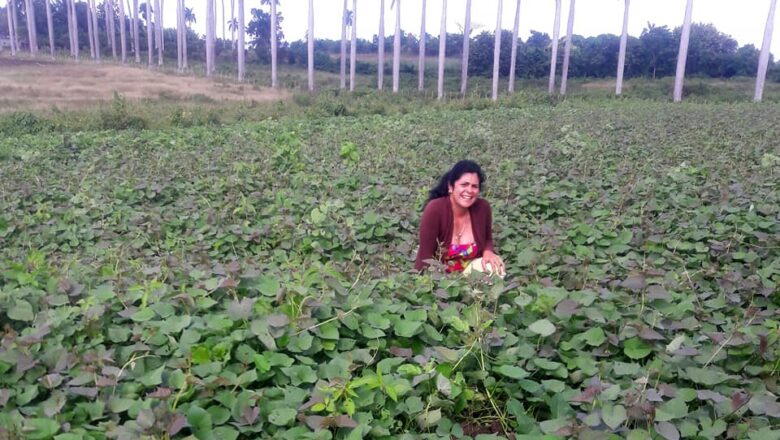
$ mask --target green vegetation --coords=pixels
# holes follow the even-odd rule
[[[0,321],[4,325],[0,355],[0,437],[42,439],[221,438],[493,438],[517,432],[516,438],[550,436],[778,439],[780,346],[777,285],[780,280],[780,164],[776,105],[687,103],[680,105],[627,99],[550,101],[520,94],[495,107],[487,100],[452,101],[420,110],[419,102],[403,103],[400,97],[299,95],[291,111],[272,119],[175,127],[147,118],[152,129],[48,131],[40,116],[17,115],[18,120],[42,129],[0,137]],[[489,177],[483,194],[493,204],[496,241],[510,271],[506,281],[411,272],[418,221],[427,188],[441,172],[462,156],[482,163]],[[131,103],[119,102],[104,110],[121,123]]]

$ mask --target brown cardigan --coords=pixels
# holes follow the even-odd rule
[[[428,259],[442,259],[443,254],[450,247],[453,233],[454,223],[452,208],[449,196],[443,196],[430,201],[425,208],[420,222],[419,245],[415,265],[416,270],[423,270],[428,265],[424,261]],[[492,215],[490,205],[486,200],[478,198],[469,209],[473,234],[477,247],[477,258],[481,257],[485,250],[494,251],[492,235]]]

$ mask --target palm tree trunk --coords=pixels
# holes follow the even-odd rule
[[[66,14],[66,18],[68,29],[69,44],[70,56],[74,56],[73,32],[71,9],[70,4],[70,0],[64,0],[63,5],[65,8]]]
[[[133,19],[133,26],[134,50],[135,60],[137,64],[141,64],[140,51],[139,12],[139,7],[138,0],[133,0],[133,11],[132,15]]]
[[[183,26],[182,15],[181,11],[182,7],[181,0],[177,0],[176,5],[176,24],[177,42],[177,71],[182,73],[183,69]]]
[[[14,23],[14,15],[13,0],[8,0],[6,9],[7,13],[6,12],[7,17],[8,25],[11,54],[13,56],[15,56],[17,51],[16,44],[16,39]]]
[[[495,31],[494,42],[493,76],[492,93],[492,100],[496,101],[498,97],[498,87],[500,72],[499,70],[500,64],[501,36],[502,30],[502,12],[503,0],[498,0],[497,11],[497,19]]]
[[[385,0],[380,0],[380,19],[379,26],[378,45],[377,86],[378,90],[382,90],[383,88],[384,71],[385,59],[384,53],[385,49],[385,31],[384,27],[385,23],[384,17],[385,9]]]
[[[214,4],[214,0],[207,0],[206,23],[206,73],[207,77],[211,77],[214,71],[214,28],[213,24]]]
[[[397,93],[399,89],[400,75],[400,66],[401,44],[401,24],[400,26],[401,15],[400,11],[401,5],[401,0],[395,0],[396,16],[396,20],[394,40],[394,44],[393,49],[394,49],[393,68],[393,92]]]
[[[88,35],[90,50],[90,55],[93,60],[96,58],[95,52],[94,37],[94,31],[93,26],[92,15],[91,0],[86,0],[86,9],[87,27]]]
[[[678,56],[675,80],[673,98],[674,102],[680,102],[682,98],[683,85],[684,79],[690,33],[693,0],[687,0],[686,8],[679,49]]]
[[[356,69],[356,53],[357,49],[356,26],[356,4],[357,0],[353,0],[351,31],[350,61],[350,91],[354,91],[355,87]]]
[[[346,88],[346,58],[347,34],[348,0],[343,0],[343,7],[341,29],[340,63],[340,89],[343,90]]]
[[[567,28],[567,38],[564,51],[564,55],[562,71],[560,94],[565,96],[567,88],[568,73],[569,67],[569,62],[573,33],[573,29],[575,9],[575,0],[570,0],[570,5]]]
[[[272,89],[277,87],[277,48],[278,44],[277,37],[277,23],[276,0],[271,1],[271,28],[269,33],[269,37],[271,41],[271,67],[272,71],[271,78]]]
[[[442,0],[442,8],[440,28],[438,63],[437,100],[438,98],[440,100],[444,98],[444,63],[446,55],[446,24],[447,4],[447,0]]]
[[[465,95],[467,89],[468,77],[468,70],[471,26],[471,0],[467,0],[466,5],[466,13],[464,25],[464,33],[462,54],[461,73],[461,94]]]
[[[548,93],[552,94],[555,87],[555,78],[557,63],[557,53],[559,41],[561,6],[561,0],[555,0],[555,10],[554,25],[551,52],[550,72],[548,86]]]
[[[621,96],[622,92],[625,63],[627,40],[627,35],[629,12],[629,6],[630,0],[625,0],[625,4],[622,30],[620,44],[616,85],[616,95]]]
[[[235,12],[235,0],[231,0],[231,21],[230,19],[231,24],[234,23],[236,17]],[[234,47],[236,47],[237,43],[235,36],[235,34],[236,30],[234,26],[230,26],[231,30],[231,41]]]
[[[31,55],[36,55],[38,51],[37,36],[37,32],[34,8],[31,0],[25,0],[26,12],[26,20],[28,31],[28,38],[29,48]]]
[[[307,44],[308,66],[308,85],[309,91],[313,93],[315,89],[314,76],[314,11],[313,0],[309,0],[308,21],[308,30],[307,34],[308,40]]]
[[[127,48],[126,29],[126,25],[125,21],[126,19],[125,6],[123,0],[119,0],[120,12],[120,34],[121,56],[121,60],[124,65],[127,61]]]
[[[423,92],[424,88],[425,59],[426,33],[426,0],[422,0],[421,26],[418,55],[419,55],[418,64],[418,90]]]
[[[55,58],[54,37],[53,23],[51,7],[49,0],[45,0],[45,4],[47,19],[47,28],[49,40],[50,51],[50,55],[53,60]]]
[[[508,92],[513,93],[516,76],[516,65],[517,51],[519,27],[520,7],[520,0],[517,0],[516,8],[513,27],[513,31],[512,44],[510,58],[510,69],[508,83]]]
[[[238,0],[238,49],[238,81],[244,81],[245,71],[245,45],[244,41],[245,29],[244,4],[244,0]]]
[[[163,66],[163,41],[162,8],[160,0],[155,0],[155,21],[156,35],[157,58],[157,62],[158,66]]]
[[[760,54],[756,82],[754,96],[754,101],[759,103],[762,99],[765,80],[768,66],[769,52],[772,40],[774,18],[777,0],[770,0],[770,6],[768,14],[762,46]]]
[[[96,0],[92,0],[93,4],[92,3],[93,9],[92,17],[93,25],[93,34],[95,41],[95,55],[98,62],[101,60],[101,48],[99,38],[99,31]]]
[[[151,0],[147,0],[145,4],[146,8],[146,22],[147,44],[147,54],[148,68],[152,69],[153,65],[154,49],[154,39],[155,27],[152,22],[152,18],[153,13],[151,9]]]
[[[187,41],[188,35],[188,28],[187,23],[185,17],[185,10],[186,6],[185,4],[185,0],[180,0],[181,4],[181,16],[183,37],[182,38],[182,42],[183,56],[182,54],[183,62],[182,69],[186,71],[188,68],[188,45]]]
[[[78,17],[76,13],[75,0],[70,0],[71,16],[72,25],[73,29],[73,46],[74,56],[77,61],[79,59],[80,51],[79,43],[78,24]]]
[[[108,0],[104,0],[102,1],[104,8],[104,27],[106,31],[105,35],[107,48],[111,48],[111,41],[110,22],[108,12]],[[99,11],[99,4],[100,4],[99,0],[96,0],[96,9],[95,7],[96,15]]]
[[[223,41],[226,41],[226,29],[227,21],[225,18],[225,4],[224,0],[221,0],[222,20],[222,37]]]

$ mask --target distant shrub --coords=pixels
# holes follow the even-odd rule
[[[148,126],[146,120],[139,116],[131,115],[125,98],[118,93],[114,91],[113,99],[110,107],[101,109],[99,118],[100,120],[100,127],[103,129],[114,130],[137,129],[144,129]]]
[[[49,130],[54,126],[51,122],[36,115],[30,112],[22,111],[18,112],[13,112],[6,115],[0,116],[0,134],[7,136],[16,136],[26,134],[34,134]]]

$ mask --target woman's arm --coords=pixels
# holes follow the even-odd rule
[[[432,203],[429,203],[424,210],[420,223],[419,238],[419,245],[415,263],[415,270],[421,270],[429,266],[424,260],[433,259],[438,249],[438,245],[439,213],[434,209]]]
[[[486,226],[487,226],[485,238],[485,243],[482,258],[483,267],[490,272],[495,272],[500,276],[504,276],[505,272],[505,268],[503,260],[495,253],[492,234],[492,211],[490,205],[487,203],[486,216]]]

